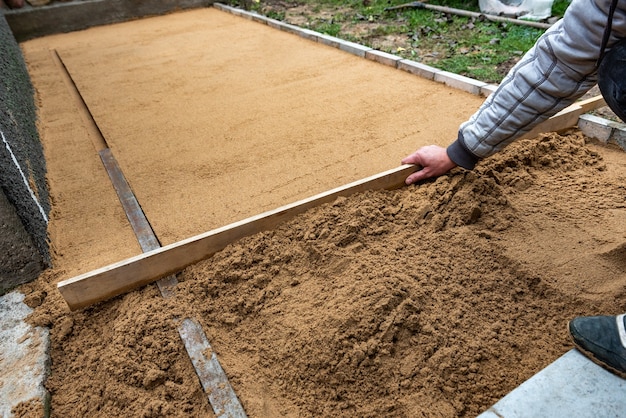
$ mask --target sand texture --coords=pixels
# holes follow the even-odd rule
[[[154,285],[77,312],[70,312],[55,287],[58,281],[141,253],[85,127],[51,56],[50,48],[60,54],[163,245],[171,243],[397,166],[401,158],[423,144],[446,144],[456,136],[456,127],[476,109],[483,99],[216,10],[202,9],[30,41],[22,45],[37,94],[52,203],[50,231],[54,265],[35,282],[21,287],[35,311],[30,322],[51,327],[52,373],[46,385],[52,396],[52,417],[204,417],[213,415],[176,330],[177,318],[198,318],[249,417],[467,417],[476,415],[571,348],[565,325],[572,316],[626,311],[626,190],[626,158],[621,150],[589,143],[576,131],[521,141],[481,163],[473,172],[458,169],[434,181],[393,191],[373,191],[344,198],[311,210],[273,230],[248,237],[180,273],[175,298],[163,299]]]

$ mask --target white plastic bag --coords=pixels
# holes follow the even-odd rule
[[[542,20],[551,17],[551,9],[554,0],[479,0],[479,7],[482,13],[488,14],[499,15],[510,17],[521,17],[527,20]]]

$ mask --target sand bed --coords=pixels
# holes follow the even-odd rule
[[[37,307],[32,322],[52,327],[52,373],[47,385],[52,395],[53,416],[211,416],[210,409],[177,334],[174,318],[189,315],[199,319],[249,416],[473,416],[570,349],[564,323],[575,314],[615,313],[625,309],[624,251],[626,162],[622,151],[587,144],[579,134],[553,135],[515,145],[470,173],[459,170],[436,181],[391,192],[372,192],[341,199],[309,212],[272,231],[249,237],[181,273],[175,299],[165,301],[153,285],[80,312],[70,313],[53,285],[58,281],[141,252],[48,49],[55,49],[65,62],[162,243],[167,244],[396,166],[402,156],[427,143],[447,144],[459,124],[476,109],[482,99],[208,8],[36,40],[22,45],[38,96],[41,130],[48,163],[53,210],[50,229],[56,266],[24,290],[30,304]]]
[[[480,103],[481,99],[370,61],[213,9],[204,9],[30,41],[22,45],[42,100],[42,112],[51,120],[59,121],[61,112],[75,112],[75,104],[68,98],[57,67],[52,64],[49,49],[57,50],[123,170],[163,246],[165,245],[397,166],[408,149],[434,140],[443,143],[455,135],[456,127]],[[53,127],[44,127],[44,141],[59,149],[69,141],[89,149],[89,136],[84,133],[45,132],[59,127],[57,121]],[[94,158],[81,150],[79,159]],[[87,189],[80,177],[77,187]],[[54,97],[65,104],[50,102]]]

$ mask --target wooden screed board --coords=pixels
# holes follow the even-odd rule
[[[237,240],[264,230],[272,229],[282,222],[321,204],[331,202],[338,197],[370,190],[393,189],[402,186],[407,176],[416,170],[415,166],[405,165],[399,167],[282,207],[193,237],[128,259],[58,283],[58,288],[71,309],[79,309],[124,293],[155,281],[170,274],[180,271],[185,267],[208,257]]]
[[[168,275],[175,273],[192,264],[209,257],[237,240],[264,230],[272,229],[282,222],[319,205],[330,202],[339,197],[369,190],[395,189],[403,186],[405,178],[419,167],[410,165],[405,165],[346,185],[282,207],[205,233],[84,274],[58,283],[58,288],[71,310],[78,309],[119,295],[155,281]],[[573,104],[538,126],[524,137],[532,137],[544,132],[560,131],[570,128],[576,124],[580,115],[601,106],[605,103],[601,95],[593,98]]]

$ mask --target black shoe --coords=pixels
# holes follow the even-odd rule
[[[569,322],[568,328],[576,348],[596,363],[626,380],[626,314],[615,316],[577,317]]]

